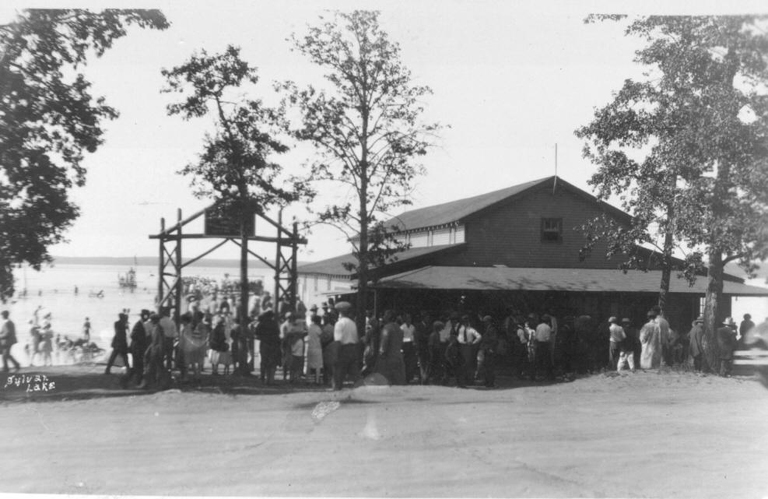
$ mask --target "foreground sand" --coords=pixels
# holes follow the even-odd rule
[[[232,380],[222,390],[210,386],[219,380],[207,379],[205,388],[139,393],[120,389],[117,377],[54,368],[46,373],[61,384],[56,396],[30,396],[6,387],[0,408],[1,470],[0,492],[157,495],[383,496],[630,497],[768,497],[768,391],[752,379],[649,372],[618,376],[597,375],[559,384],[526,384],[502,377],[500,390],[435,387],[363,387],[336,393],[312,389],[263,389],[251,381],[240,386]]]

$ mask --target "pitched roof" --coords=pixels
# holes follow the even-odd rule
[[[355,263],[355,257],[351,253],[299,266],[297,270],[301,274],[311,274],[334,275],[351,277],[352,273],[344,268],[343,264],[347,262],[351,263]],[[444,250],[462,248],[465,244],[454,244],[452,245],[445,245],[413,248],[400,252],[395,255],[396,260],[388,262],[388,266],[396,263],[409,261],[422,256],[431,255]]]
[[[604,202],[598,200],[590,194],[555,176],[551,176],[483,194],[446,203],[408,211],[389,220],[386,226],[396,226],[399,230],[404,231],[428,227],[433,227],[457,222],[523,194],[533,188],[553,184],[556,180],[558,188],[564,188],[589,201],[597,203],[618,218],[629,219],[630,215]]]
[[[492,192],[428,207],[411,210],[393,218],[387,222],[387,226],[395,225],[401,230],[410,230],[423,227],[430,227],[442,225],[461,220],[474,213],[522,192],[553,177],[548,177],[498,190]]]
[[[381,288],[467,290],[503,290],[597,292],[633,292],[658,293],[661,271],[629,271],[625,274],[622,270],[604,269],[515,268],[497,267],[444,267],[428,266],[381,279],[376,286]],[[747,285],[742,283],[726,281],[724,285],[724,294],[740,296],[768,296],[768,288]],[[672,275],[669,292],[680,293],[705,294],[707,285],[706,278],[699,278],[691,288],[685,280]]]

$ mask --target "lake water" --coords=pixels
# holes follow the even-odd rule
[[[9,311],[17,329],[18,342],[11,351],[20,361],[26,357],[23,353],[25,345],[30,338],[28,322],[34,317],[35,310],[39,307],[43,309],[39,315],[41,321],[44,314],[50,313],[53,332],[74,340],[82,335],[82,329],[86,316],[90,319],[92,328],[91,337],[100,347],[108,349],[114,333],[114,322],[118,320],[118,314],[124,309],[130,309],[129,322],[131,327],[138,320],[140,309],[154,310],[154,301],[157,290],[157,266],[135,266],[137,287],[133,293],[118,286],[118,276],[127,272],[129,268],[125,266],[103,265],[58,264],[52,267],[45,267],[39,272],[29,269],[18,269],[14,271],[17,293],[26,287],[28,293],[26,298],[13,298],[5,304],[0,304],[0,309]],[[183,275],[211,278],[220,282],[228,273],[231,280],[239,277],[239,268],[191,266],[185,269]],[[273,285],[270,269],[262,268],[249,269],[249,280],[261,279],[266,289],[271,292]],[[103,298],[89,296],[103,290]]]

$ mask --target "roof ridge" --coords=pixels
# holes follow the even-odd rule
[[[406,211],[389,219],[387,223],[401,226],[402,230],[414,229],[439,225],[459,220],[490,205],[514,195],[519,194],[532,188],[559,177],[555,176],[549,176],[477,195],[427,206]],[[408,218],[420,219],[419,214],[432,214],[436,216],[420,218],[433,218],[435,223],[429,223],[427,219],[422,223],[411,224],[406,223]],[[489,203],[474,206],[475,201],[487,199]],[[444,216],[452,211],[456,211],[456,215],[449,220]],[[456,210],[443,210],[450,206],[456,207]],[[502,194],[507,192],[510,194],[498,197]]]

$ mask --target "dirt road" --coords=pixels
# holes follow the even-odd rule
[[[527,386],[502,378],[503,389],[489,390],[436,387],[363,387],[338,393],[319,391],[249,395],[172,391],[119,397],[25,402],[6,400],[0,407],[2,492],[155,495],[383,496],[632,497],[762,497],[768,494],[768,391],[753,380],[729,379],[685,373],[648,373],[619,376],[598,375],[562,384]]]

